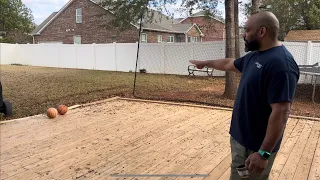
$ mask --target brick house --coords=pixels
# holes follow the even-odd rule
[[[153,18],[151,22],[147,21],[146,19],[146,21],[142,23],[142,27],[141,42],[148,43],[160,43],[165,42],[169,43],[186,42],[191,39],[197,42],[201,42],[202,41],[202,37],[204,36],[197,24],[193,23],[188,23],[182,24],[178,21],[174,19],[169,18],[160,12],[159,12],[155,10],[150,10],[150,13],[153,13]]]
[[[211,16],[208,18],[206,18],[205,12],[201,11],[189,17],[182,19],[181,19],[179,23],[184,24],[188,24],[193,23],[197,24],[204,36],[202,39],[202,41],[220,41],[225,39],[225,24],[220,20],[216,18]]]
[[[126,30],[122,32],[115,28],[107,28],[108,22],[112,21],[112,13],[106,10],[93,1],[89,0],[70,0],[57,12],[52,13],[49,17],[42,22],[32,33],[34,39],[34,43],[58,43],[69,44],[78,43],[76,44],[109,43],[115,42],[124,43],[132,43],[138,41],[138,27],[132,25],[132,28]]]
[[[133,43],[139,41],[139,27],[138,23],[131,23],[131,27],[123,31],[121,31],[114,27],[107,27],[108,23],[113,19],[113,14],[98,4],[99,0],[70,0],[57,12],[53,13],[38,26],[32,33],[34,43],[49,43],[74,44],[110,43],[114,42],[123,43]],[[203,25],[205,22],[198,19],[204,17],[194,17],[186,18],[180,22],[175,19],[171,19],[159,12],[154,10],[149,11],[154,13],[154,17],[152,21],[143,21],[141,37],[140,42],[145,43],[160,43],[165,42],[169,43],[180,42],[197,42],[222,39],[223,37],[224,29],[218,29],[218,31],[212,31],[203,33],[197,24],[197,22]],[[193,23],[190,18],[195,19],[197,20]],[[220,25],[222,23],[218,22],[216,24]],[[221,30],[223,33],[219,32]],[[211,37],[216,37],[215,39]]]

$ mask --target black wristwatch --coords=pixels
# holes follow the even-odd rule
[[[260,154],[262,158],[267,160],[270,156],[271,154],[269,152],[261,150],[260,148],[258,152]]]

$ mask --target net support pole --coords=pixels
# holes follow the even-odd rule
[[[139,33],[139,37],[137,50],[136,63],[135,68],[134,83],[133,92],[133,96],[135,96],[136,83],[137,69],[139,55],[140,41],[142,29],[142,23],[143,13],[141,13],[140,18]]]

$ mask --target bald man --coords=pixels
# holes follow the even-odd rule
[[[233,71],[241,73],[241,79],[234,105],[230,129],[230,140],[232,156],[231,173],[231,180],[241,179],[236,169],[239,165],[245,165],[250,174],[250,179],[268,179],[275,158],[280,146],[295,93],[297,83],[300,75],[298,67],[291,53],[282,45],[278,42],[279,21],[273,13],[264,11],[255,14],[250,17],[246,23],[243,36],[245,43],[245,51],[250,53],[236,60],[231,58],[203,61],[191,60],[190,62],[194,64],[200,69],[206,66],[220,70],[227,71]]]

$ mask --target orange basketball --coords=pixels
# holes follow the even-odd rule
[[[55,108],[49,108],[47,111],[47,116],[51,119],[56,117],[58,112],[57,113],[57,109]]]
[[[57,109],[57,110],[60,115],[64,115],[68,110],[68,107],[64,105],[59,105]]]

